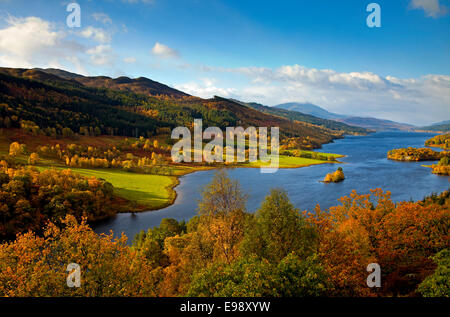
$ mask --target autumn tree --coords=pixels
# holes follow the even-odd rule
[[[359,195],[354,191],[350,196],[341,198],[341,205],[331,208],[327,211],[322,210],[318,207],[315,212],[309,214],[309,221],[317,228],[319,235],[319,256],[327,272],[333,277],[335,286],[334,295],[345,296],[354,296],[387,295],[391,296],[406,295],[414,295],[418,284],[427,276],[433,272],[434,266],[429,257],[448,247],[450,211],[446,208],[436,203],[424,204],[409,202],[402,202],[396,205],[392,202],[389,192],[384,192],[379,188],[366,195]],[[382,288],[378,290],[370,290],[365,283],[366,268],[369,263],[378,263],[382,268]]]
[[[239,183],[227,177],[226,171],[222,169],[216,173],[211,183],[205,187],[202,193],[202,198],[198,206],[198,212],[200,216],[200,222],[198,231],[206,235],[204,238],[214,244],[215,256],[221,258],[228,263],[238,256],[239,250],[238,246],[243,237],[244,230],[246,195],[242,193]]]
[[[14,242],[0,245],[0,296],[145,296],[156,296],[158,292],[158,285],[163,274],[159,268],[153,269],[145,259],[126,245],[126,236],[114,240],[113,234],[100,236],[89,228],[85,221],[78,224],[74,217],[68,216],[63,222],[65,226],[61,229],[52,224],[48,226],[43,237],[37,236],[31,232],[19,235]],[[69,263],[77,263],[81,269],[81,287],[68,288],[66,280],[67,276],[66,268]]]
[[[225,171],[219,170],[210,184],[206,186],[202,193],[202,199],[199,203],[198,216],[191,219],[187,224],[187,234],[165,238],[164,244],[164,253],[168,256],[170,265],[164,269],[165,277],[161,287],[163,296],[172,296],[176,294],[187,294],[192,275],[197,271],[214,263],[230,263],[239,257],[239,245],[243,238],[245,218],[245,196],[242,192],[238,183],[229,179]]]
[[[199,215],[212,216],[226,214],[234,210],[240,210],[244,211],[246,202],[247,196],[243,194],[238,181],[229,179],[227,173],[223,168],[222,170],[217,171],[211,183],[206,186],[202,191],[202,198],[198,205],[198,211]]]
[[[31,165],[36,165],[39,161],[40,159],[38,154],[34,152],[32,153],[31,153],[28,159],[28,163]]]
[[[151,228],[146,232],[142,231],[138,233],[133,241],[132,247],[142,255],[146,257],[154,267],[161,266],[168,266],[168,258],[164,252],[164,243],[167,238],[183,234],[186,230],[186,226],[183,220],[181,223],[174,219],[168,218],[163,218],[159,227]]]
[[[21,153],[21,147],[19,143],[18,142],[14,142],[10,144],[9,151],[9,155],[14,157]]]
[[[437,267],[433,274],[424,279],[424,280],[419,286],[417,291],[426,297],[450,297],[450,250],[444,249],[438,253],[434,256],[432,258],[437,265]]]
[[[288,255],[277,264],[270,263],[266,260],[260,260],[254,257],[244,257],[230,264],[218,263],[213,265],[198,272],[194,276],[188,292],[188,296],[253,297],[288,297],[321,296],[325,295],[330,286],[329,282],[329,278],[323,270],[315,257],[311,257],[303,261],[293,253]]]
[[[56,224],[68,214],[75,216],[79,221],[84,216],[90,221],[100,220],[113,215],[117,212],[117,208],[113,203],[113,188],[111,184],[95,178],[86,178],[67,170],[48,170],[40,172],[33,167],[26,167],[14,168],[10,167],[6,164],[0,167],[0,238],[12,238],[18,233],[30,230],[41,232],[44,225],[50,220]]]
[[[360,228],[352,234],[348,234],[339,229],[333,216],[329,214],[329,211],[320,209],[318,205],[314,212],[309,214],[308,220],[316,229],[318,233],[318,248],[317,253],[320,261],[328,275],[333,276],[333,287],[329,293],[334,296],[371,296],[372,294],[365,281],[367,276],[366,267],[369,263],[377,262],[374,256],[368,250],[368,241],[366,232]],[[361,240],[355,242],[356,238],[361,238]]]
[[[285,191],[278,189],[273,189],[270,194],[266,197],[261,207],[256,213],[255,217],[249,220],[248,227],[242,248],[245,255],[248,256],[255,255],[273,262],[278,262],[292,252],[294,252],[301,257],[305,258],[313,253],[316,247],[315,232],[313,228],[307,224],[298,209],[294,208]]]
[[[423,206],[417,203],[409,202],[401,202],[390,212],[384,215],[382,220],[374,233],[376,252],[379,262],[384,268],[385,280],[384,291],[390,295],[414,295],[418,284],[434,271],[435,265],[431,257],[440,251],[450,246],[450,210],[435,204]]]

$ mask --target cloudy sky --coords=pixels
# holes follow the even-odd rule
[[[0,0],[0,67],[55,67],[87,75],[98,75],[139,77],[143,76],[156,80],[194,95],[207,98],[216,95],[263,103],[270,106],[286,102],[311,102],[333,112],[362,116],[371,116],[420,125],[446,120],[450,120],[450,0],[372,0],[381,6],[381,28],[368,28],[366,6],[373,1],[357,0],[288,1],[236,0],[78,0],[81,10],[81,28],[69,28],[66,23],[68,1],[36,0]]]

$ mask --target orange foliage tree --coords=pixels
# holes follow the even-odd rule
[[[359,195],[354,191],[350,196],[341,198],[341,206],[331,207],[328,212],[324,211],[317,207],[315,213],[308,213],[308,220],[315,225],[319,233],[319,248],[318,252],[323,264],[333,279],[336,295],[352,296],[381,295],[413,295],[417,286],[423,278],[432,273],[434,265],[429,257],[449,246],[450,216],[450,211],[436,204],[425,205],[411,202],[403,202],[396,205],[391,201],[389,192],[384,192],[380,189],[375,189],[371,194]],[[365,283],[366,269],[368,264],[374,262],[380,264],[383,282],[381,290],[370,290]]]
[[[154,296],[158,294],[157,285],[162,275],[160,268],[153,269],[145,259],[126,245],[126,236],[114,240],[112,234],[99,236],[83,220],[79,225],[73,216],[67,216],[64,222],[65,227],[61,229],[52,224],[48,226],[43,237],[39,237],[32,233],[20,234],[14,242],[0,244],[0,296]],[[66,268],[69,263],[75,263],[81,266],[81,286],[71,288],[67,286],[67,275]]]

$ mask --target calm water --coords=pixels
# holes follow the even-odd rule
[[[348,155],[340,160],[345,164],[326,164],[296,169],[281,169],[273,174],[261,174],[259,169],[251,168],[229,169],[229,176],[239,180],[243,190],[249,195],[247,207],[249,211],[255,211],[269,192],[272,187],[283,187],[288,193],[293,204],[302,210],[311,210],[318,204],[325,209],[338,204],[337,199],[348,194],[354,189],[359,193],[368,193],[370,189],[380,187],[391,192],[393,201],[412,200],[419,200],[433,192],[440,192],[449,188],[449,177],[433,175],[429,168],[422,167],[423,162],[398,162],[385,159],[388,151],[395,148],[411,146],[416,147],[423,147],[425,141],[434,135],[426,133],[382,132],[366,136],[350,136],[326,145],[319,151]],[[212,180],[214,170],[193,173],[180,178],[180,185],[176,187],[178,196],[174,204],[164,209],[136,214],[120,214],[98,225],[94,230],[99,233],[106,233],[112,230],[116,233],[124,232],[131,240],[137,232],[159,225],[162,218],[188,219],[195,215],[201,188]],[[346,178],[343,182],[327,184],[319,182],[328,173],[335,171],[339,165],[343,168]]]

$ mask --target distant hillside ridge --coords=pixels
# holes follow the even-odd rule
[[[180,97],[189,96],[188,94],[153,80],[143,77],[133,79],[123,76],[116,78],[112,78],[105,76],[93,76],[95,77],[84,76],[57,69],[50,68],[48,69],[34,69],[42,72],[60,77],[61,78],[69,80],[74,80],[86,86],[98,88],[101,87],[119,90],[124,90],[140,94],[157,95],[166,95],[174,97]]]
[[[381,119],[370,117],[358,117],[332,113],[316,105],[308,103],[302,103],[292,102],[277,105],[273,107],[300,112],[304,114],[308,114],[325,119],[334,120],[352,126],[360,127],[371,130],[380,131],[414,131],[415,126],[409,124],[401,123],[389,120]]]
[[[366,134],[372,131],[371,130],[359,127],[348,125],[344,123],[339,122],[332,120],[325,119],[315,116],[291,110],[287,110],[282,108],[272,107],[266,106],[258,103],[250,102],[242,102],[237,100],[231,99],[234,101],[252,108],[262,112],[286,118],[290,120],[295,120],[303,122],[307,122],[312,124],[317,125],[336,131],[341,131],[347,134]]]
[[[347,124],[352,125],[363,127],[368,129],[372,129],[378,131],[407,131],[411,132],[415,130],[415,126],[408,124],[395,122],[390,120],[380,119],[369,117],[349,117],[344,119],[337,119],[337,121],[343,122]]]
[[[416,131],[425,132],[430,132],[443,133],[450,132],[450,123],[443,123],[441,124],[434,124],[429,126],[421,127],[416,128]],[[445,121],[443,122],[447,122],[449,121]]]
[[[295,111],[325,119],[340,119],[348,116],[330,112],[316,105],[309,103],[302,103],[292,102],[290,103],[285,103],[274,106],[275,108],[279,108],[291,111]]]
[[[450,124],[450,120],[443,120],[445,121],[441,121],[436,123],[431,124],[431,126],[443,125],[447,125]]]

